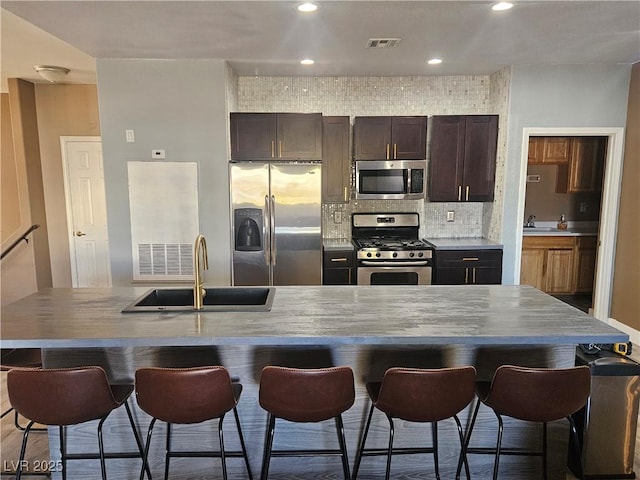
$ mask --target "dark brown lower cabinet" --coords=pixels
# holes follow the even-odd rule
[[[354,252],[351,248],[350,250],[337,250],[323,251],[323,285],[353,285],[357,283],[356,280],[354,265]]]
[[[491,249],[489,250],[435,250],[434,255],[433,285],[489,284],[501,284],[502,270],[502,249]]]

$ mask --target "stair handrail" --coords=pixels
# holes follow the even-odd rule
[[[30,234],[35,230],[40,227],[39,225],[35,224],[34,224],[19,238],[9,246],[6,250],[2,252],[0,256],[0,260],[2,259],[8,254],[23,240],[28,244],[29,239],[26,237]]]

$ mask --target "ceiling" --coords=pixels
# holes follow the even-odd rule
[[[631,64],[640,61],[640,1],[554,1],[514,0],[515,6],[509,11],[493,12],[489,1],[418,1],[316,0],[319,10],[310,14],[299,14],[296,1],[224,1],[210,0],[188,1],[82,1],[23,1],[2,0],[2,79],[16,77],[39,81],[32,65],[51,64],[70,67],[69,82],[95,83],[95,58],[166,59],[226,59],[239,75],[368,76],[488,74],[510,65],[586,64],[590,63]],[[401,38],[397,48],[365,49],[368,38]],[[443,58],[443,63],[435,66],[427,65],[426,60],[433,57]],[[303,66],[298,63],[303,58],[314,58],[315,65]]]

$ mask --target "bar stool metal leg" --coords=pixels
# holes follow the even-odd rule
[[[166,435],[165,459],[164,480],[168,480],[169,469],[170,465],[171,439],[172,427],[171,423],[167,423],[166,428],[167,428]]]
[[[374,411],[374,407],[373,403],[371,403],[365,427],[363,434],[356,456],[353,472],[353,480],[356,480],[362,458],[365,445],[372,417]]]
[[[390,476],[391,462],[393,445],[394,433],[394,426],[392,418],[389,414],[387,416],[390,426],[389,436],[388,449],[385,480],[389,480]]]
[[[100,420],[98,427],[98,435],[99,451],[101,470],[102,476],[102,480],[107,480],[106,471],[106,464],[104,450],[104,446],[102,430],[105,419],[106,421],[107,415]]]
[[[265,438],[265,442],[263,459],[263,463],[261,471],[261,480],[267,480],[270,461],[271,457],[271,453],[274,435],[275,423],[275,418],[272,414],[268,414],[267,428]]]
[[[23,437],[20,454],[17,472],[16,473],[16,480],[20,480],[22,475],[22,467],[26,451],[26,447],[28,438],[31,428],[34,425],[35,421],[30,421],[25,430]]]
[[[249,479],[253,478],[250,465],[248,459],[248,457],[245,443],[244,438],[240,424],[239,414],[234,406],[233,411],[235,420],[239,436],[240,443],[241,445],[241,449],[244,455],[244,459]]]
[[[349,465],[346,446],[346,441],[344,431],[344,427],[341,415],[338,415],[335,419],[338,438],[339,444],[342,454],[343,473],[346,480],[351,480],[351,476],[349,470]]]
[[[221,463],[222,464],[223,480],[227,480],[227,473],[225,453],[224,447],[224,443],[222,423],[223,422],[224,414],[219,418],[218,425],[218,432],[220,445]]]
[[[439,468],[438,451],[438,441],[437,422],[431,422],[432,434],[433,449],[434,463],[434,467],[436,475],[436,480],[440,480]]]
[[[153,417],[148,428],[147,437],[143,455],[143,464],[140,475],[139,480],[144,480],[145,470],[149,475],[149,479],[151,480],[151,476],[149,472],[148,460],[148,456],[151,440],[153,429],[157,419]]]
[[[503,426],[504,428],[502,417],[498,413],[494,411],[495,415],[497,416],[499,425],[498,426],[498,436],[497,438],[496,449],[494,467],[493,476],[493,480],[498,480],[498,472],[500,455],[501,445],[503,433]]]

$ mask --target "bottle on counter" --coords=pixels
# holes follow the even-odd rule
[[[564,230],[567,229],[567,224],[564,213],[560,218],[557,224],[557,228],[560,230]]]

